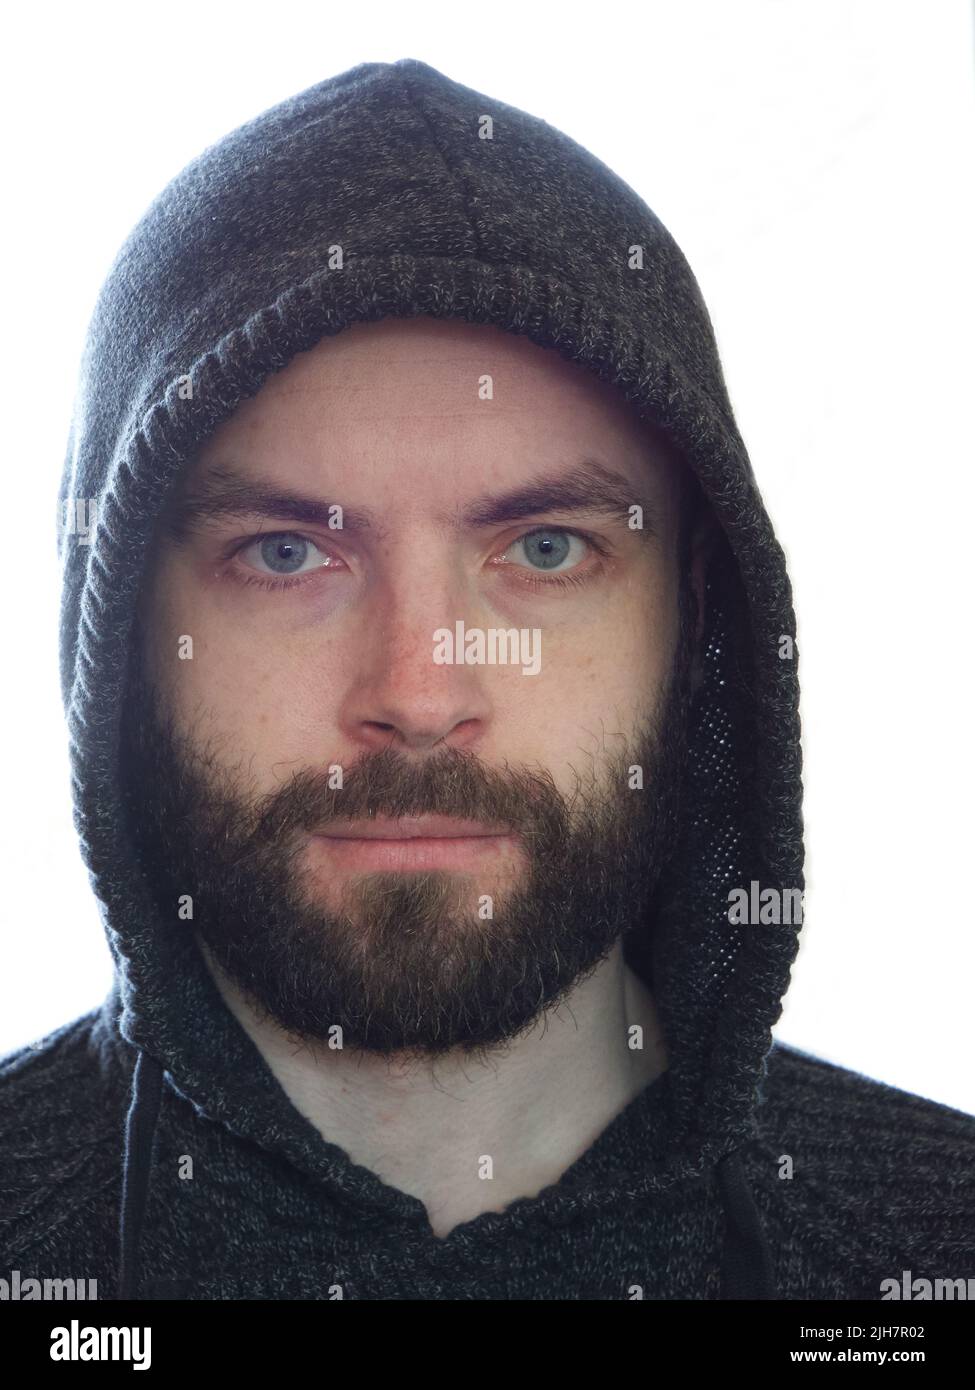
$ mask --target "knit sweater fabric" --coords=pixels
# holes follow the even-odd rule
[[[708,311],[685,257],[657,217],[617,175],[558,129],[413,60],[363,64],[285,101],[218,141],[171,181],[137,224],[112,264],[89,327],[59,497],[62,521],[93,502],[93,533],[59,525],[61,683],[69,735],[76,828],[115,964],[115,983],[101,1007],[0,1061],[0,1277],[95,1279],[99,1299],[883,1299],[886,1280],[975,1278],[975,1117],[880,1083],[772,1040],[800,940],[801,913],[787,921],[731,920],[729,893],[803,890],[798,660],[791,583],[729,401]],[[422,314],[493,325],[527,337],[610,383],[679,448],[719,526],[706,586],[705,678],[693,704],[677,851],[660,882],[651,916],[627,942],[627,960],[654,992],[669,1064],[549,1187],[434,1236],[424,1204],[355,1162],[296,1109],[221,998],[191,933],[174,933],[147,893],[119,795],[120,728],[135,607],[154,524],[173,486],[214,429],[297,355],[353,323]]]

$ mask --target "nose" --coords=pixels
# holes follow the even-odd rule
[[[370,751],[390,747],[422,753],[443,742],[457,749],[471,748],[482,738],[490,720],[491,704],[482,668],[464,664],[440,664],[434,660],[436,630],[446,628],[453,634],[456,621],[463,616],[468,627],[473,621],[471,605],[462,602],[458,586],[445,577],[418,585],[415,563],[410,574],[408,566],[395,598],[389,588],[376,598],[377,620],[363,622],[363,643],[358,649],[361,661],[340,711],[341,732],[354,744]]]

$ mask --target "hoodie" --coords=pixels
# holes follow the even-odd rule
[[[790,580],[728,398],[709,314],[685,257],[652,210],[605,165],[553,126],[413,60],[362,64],[277,105],[209,147],[162,190],[112,263],[89,326],[59,497],[60,673],[69,738],[76,828],[115,964],[115,982],[103,1005],[0,1063],[0,1273],[96,1280],[99,1299],[882,1299],[889,1279],[975,1276],[975,1117],[901,1091],[772,1040],[799,943],[803,878],[798,656]],[[353,1161],[297,1111],[219,995],[191,934],[173,934],[148,895],[126,825],[119,780],[120,721],[137,596],[155,521],[182,470],[214,429],[296,355],[356,322],[422,314],[497,325],[591,370],[669,437],[693,473],[718,530],[707,579],[703,677],[691,710],[678,854],[627,954],[654,992],[670,1063],[551,1185],[434,1238],[423,1204]]]

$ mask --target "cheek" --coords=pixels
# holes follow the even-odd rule
[[[221,605],[209,602],[205,593],[177,574],[166,576],[157,586],[149,617],[148,668],[166,708],[172,712],[179,727],[190,732],[198,744],[212,739],[224,765],[245,757],[261,787],[272,783],[275,762],[304,763],[322,749],[322,730],[329,728],[338,696],[334,659],[291,654],[271,636],[243,629]]]
[[[624,739],[632,740],[639,725],[659,707],[672,668],[678,635],[677,594],[668,595],[648,586],[632,590],[632,600],[605,611],[600,623],[548,647],[545,661],[546,685],[535,687],[536,695],[525,699],[518,716],[507,728],[508,737],[520,746],[509,755],[540,760],[549,767],[563,795],[573,789],[575,776],[599,778],[609,762],[621,754]],[[501,754],[508,756],[510,745],[506,742]]]
[[[599,621],[571,635],[560,634],[557,643],[548,645],[551,673],[557,673],[552,693],[561,709],[577,708],[581,716],[597,714],[606,707],[628,709],[635,718],[664,687],[675,656],[678,633],[677,593],[663,577],[657,583],[633,584],[599,614]]]
[[[625,653],[625,661],[635,687],[635,697],[640,707],[645,707],[648,700],[656,700],[666,686],[673,664],[677,647],[679,620],[677,608],[677,594],[675,590],[664,599],[658,594],[649,595],[639,607],[621,639],[621,652]]]
[[[236,758],[245,757],[262,787],[286,774],[289,765],[305,765],[332,752],[335,742],[335,713],[340,699],[334,672],[334,656],[325,661],[317,654],[313,660],[215,635],[204,634],[196,646],[193,660],[182,664],[178,674],[180,704],[185,713],[192,713],[204,729],[225,739],[228,752]]]

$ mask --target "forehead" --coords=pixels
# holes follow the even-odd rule
[[[218,475],[253,476],[306,489],[323,485],[348,492],[348,501],[386,498],[392,506],[426,508],[433,497],[472,497],[488,487],[507,487],[593,459],[633,485],[663,498],[674,495],[681,456],[660,431],[638,415],[617,390],[585,368],[521,336],[487,325],[420,317],[353,325],[296,357],[230,416],[206,443],[184,477],[184,484],[199,485]]]

